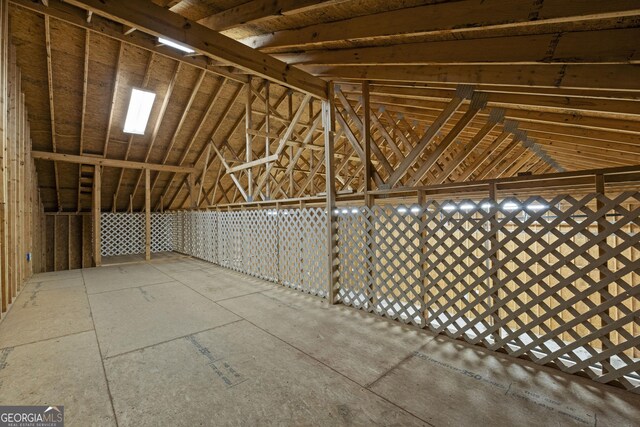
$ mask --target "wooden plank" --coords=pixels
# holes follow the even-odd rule
[[[429,65],[438,64],[447,65],[496,63],[505,65],[543,63],[573,64],[578,63],[593,64],[597,63],[620,64],[630,64],[640,59],[640,53],[637,53],[635,40],[640,39],[640,29],[636,28],[609,30],[572,32],[501,37],[408,43],[387,46],[363,47],[344,49],[309,50],[302,52],[274,54],[274,56],[292,65],[331,64],[350,65]]]
[[[33,151],[32,155],[34,159],[39,159],[89,165],[98,165],[106,167],[111,167],[129,169],[138,169],[142,170],[146,169],[164,172],[172,172],[189,174],[197,170],[192,167],[187,167],[139,162],[111,159],[99,157],[95,157],[84,155],[83,156],[59,153],[55,153],[39,151]]]
[[[327,97],[327,82],[299,69],[294,68],[270,56],[254,50],[243,44],[220,34],[200,24],[189,20],[184,17],[144,0],[112,1],[97,0],[67,0],[71,4],[140,30],[157,37],[161,36],[189,46],[199,53],[227,63],[233,64],[239,68],[259,76],[322,99]]]
[[[94,172],[93,199],[92,213],[93,219],[93,261],[94,266],[98,267],[102,265],[101,250],[101,193],[102,189],[101,184],[101,172],[102,166],[96,163]]]
[[[478,31],[501,30],[508,28],[527,28],[623,17],[640,15],[640,9],[636,0],[614,1],[587,1],[568,3],[564,0],[546,0],[542,2],[532,2],[528,0],[488,0],[481,2],[474,0],[461,1],[427,5],[382,12],[287,30],[283,30],[247,38],[242,41],[255,49],[294,47],[313,45],[335,41],[365,39],[369,43],[389,38],[396,39],[412,36],[461,35]]]
[[[490,64],[470,65],[380,65],[376,66],[358,65],[326,65],[308,66],[304,68],[320,77],[333,79],[342,78],[361,80],[382,80],[386,81],[464,84],[472,84],[480,87],[484,85],[504,85],[526,87],[577,89],[600,91],[618,90],[623,91],[640,91],[640,67],[634,64],[617,65],[613,64],[521,64],[517,66]]]
[[[336,267],[335,263],[336,259],[336,241],[337,226],[334,212],[336,204],[336,198],[334,160],[335,110],[333,89],[333,85],[330,83],[328,100],[323,101],[322,106],[322,117],[324,132],[326,179],[326,190],[327,230],[327,258],[328,268],[327,301],[331,305],[336,303],[336,285],[335,273]]]
[[[339,3],[342,0],[252,0],[207,17],[198,20],[198,23],[217,31],[222,31],[252,22],[265,20],[265,19],[309,11],[313,9],[331,4]]]

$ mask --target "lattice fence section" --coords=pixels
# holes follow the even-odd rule
[[[217,252],[217,235],[218,231],[217,220],[218,214],[212,211],[192,212],[184,212],[175,212],[173,218],[172,239],[175,251],[189,255],[214,263],[218,263]]]
[[[278,281],[278,220],[277,211],[273,210],[252,210],[241,212],[240,216],[243,230],[243,258],[244,272],[251,275],[267,280],[274,281]]]
[[[615,197],[592,194],[578,200],[566,194],[552,198],[505,199],[498,204],[491,201],[430,201],[421,206],[398,206],[343,208],[338,211],[339,297],[343,303],[426,327],[433,331],[546,364],[552,364],[567,372],[585,374],[599,382],[616,381],[629,390],[639,391],[640,377],[639,261],[640,193],[628,192]]]
[[[145,252],[145,220],[144,213],[112,213],[106,212],[101,214],[101,252],[102,256],[108,256],[138,254]]]
[[[173,231],[174,213],[151,213],[151,253],[174,251]]]
[[[327,257],[327,214],[323,208],[306,208],[302,209],[291,209],[279,211],[279,267],[281,284],[313,295],[326,296],[328,270],[326,261]]]

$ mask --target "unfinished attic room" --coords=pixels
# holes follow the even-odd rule
[[[640,0],[0,0],[0,168],[0,426],[414,426],[640,426]]]

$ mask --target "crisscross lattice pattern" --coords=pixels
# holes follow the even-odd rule
[[[397,206],[346,208],[338,209],[339,299],[344,303],[404,321],[426,326],[433,331],[546,364],[552,364],[570,373],[581,372],[600,382],[616,381],[635,391],[640,383],[640,321],[637,315],[639,307],[639,235],[640,193],[628,192],[611,198],[594,194],[578,199],[564,194],[553,198],[506,199],[498,203],[490,201],[430,201],[421,206]]]
[[[101,214],[101,250],[102,256],[140,254],[145,252],[145,213],[114,213],[106,212]],[[175,215],[171,213],[151,213],[151,253],[173,251],[176,242],[174,233]]]
[[[308,209],[274,210],[255,210],[224,212],[177,212],[173,221],[173,245],[177,251],[213,262],[231,269],[285,285],[311,294],[325,296],[327,279],[326,252],[326,212],[322,209],[310,208]]]
[[[170,251],[173,251],[173,238],[172,234],[173,218],[173,213],[151,213],[151,253]]]
[[[101,214],[101,252],[102,256],[109,256],[135,254],[145,253],[145,220],[144,213],[114,213],[106,212]]]

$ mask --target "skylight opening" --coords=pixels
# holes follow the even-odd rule
[[[161,44],[172,47],[188,54],[192,54],[196,52],[191,48],[182,44],[162,37],[158,37],[158,40]]]
[[[133,88],[127,113],[123,131],[126,133],[144,135],[148,121],[156,94],[151,92]]]

